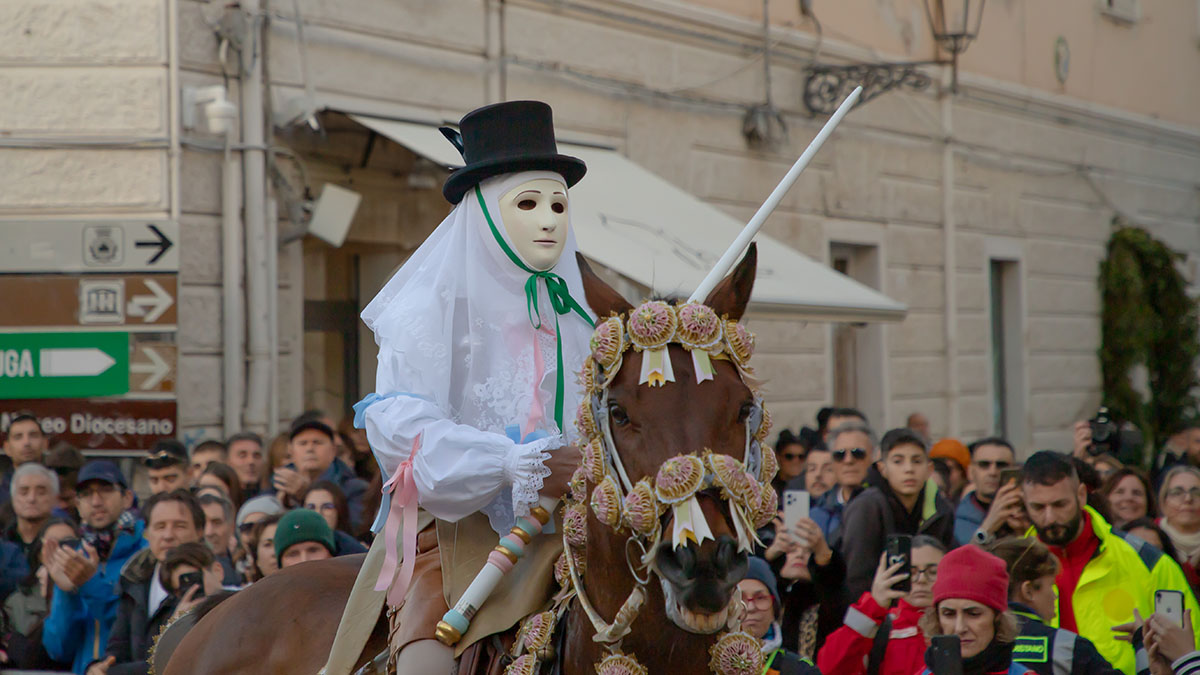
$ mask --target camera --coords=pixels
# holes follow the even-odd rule
[[[1116,455],[1120,447],[1119,429],[1111,417],[1109,411],[1106,407],[1100,407],[1095,416],[1088,421],[1091,431],[1092,442],[1088,449],[1089,454],[1096,456],[1103,454]]]

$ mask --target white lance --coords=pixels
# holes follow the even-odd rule
[[[862,86],[858,86],[842,103],[751,219],[727,250],[689,298],[687,302],[701,302],[726,275],[756,235],[768,217],[778,205],[799,176],[845,116],[856,103],[862,92]]]
[[[487,562],[453,608],[448,611],[437,625],[436,636],[440,641],[449,646],[456,644],[468,630],[471,620],[502,579],[524,554],[524,548],[544,529],[557,505],[555,500],[541,498],[539,506],[532,508],[530,515],[519,519],[509,534],[504,535],[490,554]],[[688,301],[702,301],[717,283],[725,276],[801,173],[861,95],[862,86],[855,89],[838,108],[714,267],[691,296]]]

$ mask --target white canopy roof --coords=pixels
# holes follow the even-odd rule
[[[613,151],[559,141],[559,152],[581,158],[588,166],[587,176],[571,190],[571,218],[581,253],[652,291],[657,296],[687,297],[724,252],[745,224],[678,188]],[[755,309],[772,309],[793,312],[805,319],[847,322],[903,320],[907,307],[763,234],[759,234],[757,275],[751,300]],[[446,168],[462,166],[462,157],[434,126],[353,114],[350,118]]]

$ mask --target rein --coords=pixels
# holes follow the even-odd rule
[[[677,547],[713,538],[696,497],[702,492],[712,492],[728,506],[740,550],[749,551],[756,540],[755,529],[772,520],[777,510],[777,496],[770,483],[778,468],[774,452],[762,446],[771,422],[757,391],[746,424],[744,461],[707,450],[666,459],[655,476],[632,482],[613,438],[608,409],[609,388],[630,348],[643,353],[642,383],[658,387],[675,380],[667,346],[678,343],[691,353],[698,385],[713,378],[712,358],[731,361],[746,384],[754,382],[748,365],[754,338],[739,322],[719,319],[710,307],[694,302],[678,307],[652,300],[629,312],[629,319],[615,314],[597,323],[581,376],[585,394],[575,420],[583,445],[583,462],[571,480],[563,517],[563,553],[555,566],[555,578],[562,587],[551,610],[531,616],[522,627],[512,652],[515,660],[505,672],[514,675],[534,675],[542,662],[553,656],[547,649],[554,626],[575,598],[595,630],[593,641],[603,644],[606,654],[595,666],[598,675],[647,675],[645,667],[621,646],[643,606],[660,544],[665,536]],[[611,622],[606,621],[589,599],[583,582],[589,506],[594,516],[616,533],[630,532],[625,542],[625,560],[636,583]],[[764,666],[759,640],[740,630],[741,613],[730,614],[725,632],[710,649],[710,670],[721,675],[758,675]],[[674,513],[671,532],[663,532],[662,517],[669,510]]]

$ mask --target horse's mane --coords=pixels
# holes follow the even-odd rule
[[[204,618],[209,612],[222,602],[232,596],[237,591],[224,591],[207,597],[198,604],[193,611],[195,618],[196,623]]]

